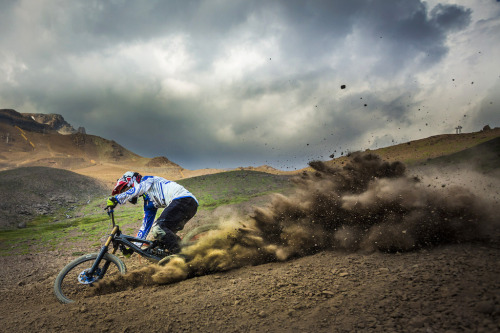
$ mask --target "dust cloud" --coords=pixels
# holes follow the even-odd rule
[[[353,153],[348,164],[341,169],[331,168],[323,162],[310,162],[314,172],[304,173],[292,180],[297,184],[297,191],[291,196],[276,194],[269,206],[256,208],[252,216],[228,218],[220,223],[221,228],[211,232],[194,245],[184,248],[182,253],[192,259],[187,262],[180,258],[173,259],[165,266],[153,265],[129,273],[114,280],[102,281],[98,286],[97,291],[131,286],[173,283],[194,276],[229,270],[240,267],[274,261],[284,261],[294,257],[304,256],[324,250],[359,251],[368,252],[378,251],[389,252],[410,251],[429,246],[486,239],[494,223],[492,204],[463,186],[432,186],[417,177],[408,175],[405,165],[399,162],[384,162],[376,155],[368,153]]]

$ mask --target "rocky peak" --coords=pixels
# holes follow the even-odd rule
[[[31,131],[40,132],[50,132],[51,128],[47,125],[35,121],[31,118],[24,115],[12,109],[0,109],[0,123],[7,124],[11,126],[16,126],[22,129]]]
[[[21,115],[28,117],[41,124],[48,125],[51,129],[56,131],[60,134],[65,134],[63,135],[78,133],[69,123],[67,123],[61,115],[57,114],[52,114],[30,113],[24,113]]]

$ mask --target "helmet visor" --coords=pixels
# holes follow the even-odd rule
[[[114,195],[119,194],[124,192],[134,185],[134,183],[133,179],[134,173],[129,171],[124,174],[117,182],[114,189],[113,188],[112,195]]]
[[[120,193],[124,192],[129,189],[128,182],[126,181],[121,180],[123,179],[119,179],[116,184],[112,192],[112,195],[120,194]]]

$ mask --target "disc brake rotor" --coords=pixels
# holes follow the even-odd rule
[[[97,269],[92,276],[87,275],[87,274],[90,269],[86,269],[80,273],[78,277],[78,281],[82,284],[91,284],[97,281],[100,273],[100,269]]]

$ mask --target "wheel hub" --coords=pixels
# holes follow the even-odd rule
[[[91,269],[86,269],[80,273],[78,277],[78,281],[82,284],[91,284],[97,281],[100,273],[100,271],[98,268],[94,273],[94,275],[90,276],[88,275],[88,271]]]

